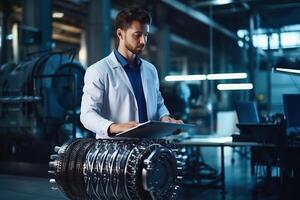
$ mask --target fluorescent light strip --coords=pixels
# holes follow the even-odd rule
[[[53,12],[52,17],[53,18],[63,18],[64,17],[64,13],[60,12]]]
[[[276,71],[286,72],[291,73],[296,73],[300,74],[300,70],[294,69],[280,68],[276,68]]]
[[[249,90],[253,89],[253,84],[249,83],[243,83],[239,84],[218,84],[217,87],[218,90]]]
[[[243,79],[247,78],[247,73],[222,73],[218,74],[210,74],[206,75],[202,74],[196,75],[178,75],[166,76],[165,79],[167,81],[189,81],[206,80],[216,80],[233,79]]]
[[[201,74],[199,75],[180,75],[166,76],[165,79],[167,81],[191,81],[206,80],[206,75],[201,75]]]
[[[208,74],[207,77],[208,80],[218,80],[233,79],[243,79],[247,78],[247,73],[221,73],[219,74]]]

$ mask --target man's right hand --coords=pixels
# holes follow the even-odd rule
[[[117,134],[127,130],[134,127],[138,125],[138,123],[134,121],[131,121],[127,123],[114,123],[109,126],[108,133],[109,136],[115,136]]]

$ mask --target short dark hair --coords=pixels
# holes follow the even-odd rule
[[[152,21],[151,14],[150,16],[149,12],[139,7],[129,7],[131,8],[126,8],[120,11],[117,16],[115,22],[115,30],[117,30],[119,28],[126,30],[130,26],[133,21],[138,21],[142,24],[148,24],[150,25]]]

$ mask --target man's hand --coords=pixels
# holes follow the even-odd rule
[[[182,120],[177,120],[173,118],[169,117],[171,116],[165,115],[167,116],[163,116],[160,120],[163,122],[173,123],[180,124],[184,124]]]
[[[138,125],[138,123],[134,121],[131,121],[127,123],[122,123],[116,124],[114,123],[109,126],[108,133],[109,136],[113,136],[124,131],[125,131]]]

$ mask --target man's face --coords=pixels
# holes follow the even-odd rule
[[[147,42],[147,38],[149,33],[149,24],[141,24],[141,23],[137,21],[133,21],[131,24],[131,25],[127,30],[123,30],[119,29],[118,31],[118,35],[120,40],[120,42],[122,42],[125,48],[134,54],[140,54],[143,50],[145,47]]]

